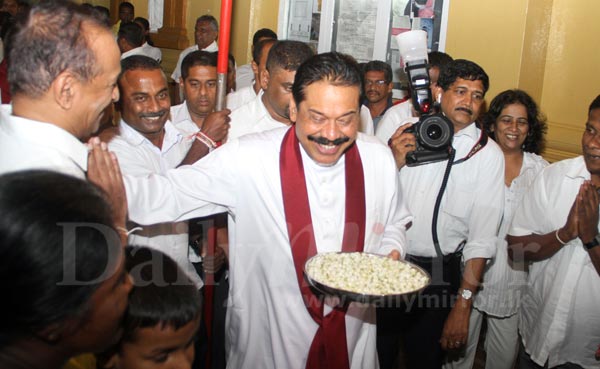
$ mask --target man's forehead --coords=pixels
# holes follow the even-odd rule
[[[199,74],[201,74],[206,75],[203,77],[208,77],[208,79],[216,79],[217,77],[217,72],[216,67],[212,66],[200,65],[194,65],[189,68],[188,78],[197,78]]]
[[[480,79],[474,80],[465,79],[458,77],[457,77],[455,81],[451,84],[451,86],[456,88],[457,87],[466,88],[470,90],[477,90],[483,93],[483,83]]]
[[[156,79],[160,78],[166,87],[167,85],[166,77],[161,69],[145,69],[139,68],[125,71],[120,78],[125,81],[130,85],[141,85],[142,80],[152,79]]]
[[[211,25],[209,21],[198,21],[196,24],[196,28],[201,29],[212,29]]]

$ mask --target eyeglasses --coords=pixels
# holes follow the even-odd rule
[[[368,86],[375,85],[379,86],[383,86],[387,84],[388,82],[384,80],[365,80],[365,85]]]

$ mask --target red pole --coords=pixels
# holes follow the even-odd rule
[[[232,4],[233,0],[222,0],[221,5],[220,27],[218,48],[219,47],[217,68],[218,78],[217,101],[216,106],[216,110],[219,111],[225,108],[225,97],[227,93],[226,83],[227,79],[229,49],[231,22]]]
[[[225,100],[227,92],[227,80],[229,47],[231,24],[232,0],[222,0],[221,4],[220,27],[218,47],[217,78],[218,83],[217,88],[217,98],[215,110],[220,111],[225,108]],[[204,316],[208,342],[207,349],[206,368],[212,368],[212,356],[213,338],[212,329],[214,290],[214,273],[205,273],[204,302]],[[217,225],[213,217],[213,221],[208,231],[208,248],[207,253],[210,258],[214,257],[217,244]]]

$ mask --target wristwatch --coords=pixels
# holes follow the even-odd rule
[[[473,297],[473,291],[470,290],[465,288],[460,288],[458,291],[459,294],[463,299],[468,301],[469,300]]]
[[[589,242],[588,243],[584,243],[585,248],[588,250],[589,250],[599,245],[600,245],[600,234],[598,234]]]

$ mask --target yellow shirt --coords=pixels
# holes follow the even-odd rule
[[[96,369],[96,357],[92,354],[83,354],[76,357],[70,359],[62,369]]]

